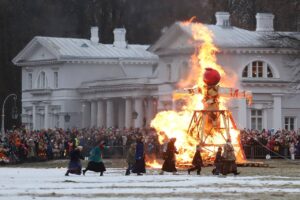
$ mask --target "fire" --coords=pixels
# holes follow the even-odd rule
[[[203,100],[204,96],[201,94],[196,94],[194,95],[186,95],[183,100],[187,103],[183,106],[181,111],[165,111],[159,112],[151,122],[151,127],[155,128],[158,134],[160,144],[164,144],[171,138],[175,138],[177,139],[175,144],[180,153],[177,156],[177,163],[191,163],[195,150],[196,145],[199,144],[199,138],[193,136],[188,134],[188,129],[195,110],[203,110],[204,108]],[[222,66],[217,63],[216,53],[220,50],[213,44],[213,34],[207,27],[200,23],[193,23],[189,22],[182,22],[180,25],[192,31],[193,38],[196,43],[196,53],[190,58],[191,70],[187,79],[179,81],[178,87],[181,88],[188,86],[194,85],[195,88],[200,88],[204,91],[207,89],[203,80],[203,76],[206,68],[211,68],[218,71],[222,78],[219,85],[224,86],[232,86],[232,81],[232,76],[228,79]],[[239,132],[236,128],[235,125],[230,122],[228,127],[230,130],[230,135],[235,151],[238,162],[242,162],[245,159],[239,143]],[[211,160],[215,154],[216,150],[216,146],[211,146],[203,146],[202,156],[204,160]],[[207,137],[206,143],[213,144],[223,145],[225,141],[221,134],[217,134],[215,133]],[[227,98],[219,96],[219,110],[228,110],[226,107]],[[223,118],[221,118],[219,123],[224,124]],[[205,129],[210,127],[206,124]],[[154,163],[159,164],[154,159]]]
[[[154,169],[160,169],[161,168],[161,164],[156,161],[158,160],[149,160],[148,162],[147,160],[146,166],[150,167]]]

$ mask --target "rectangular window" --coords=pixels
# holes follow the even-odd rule
[[[284,122],[285,122],[284,126],[286,130],[295,130],[295,117],[285,117]]]
[[[262,112],[263,114],[262,110],[251,110],[251,129],[260,130],[264,129],[263,128],[263,123]]]
[[[28,89],[32,89],[32,73],[29,73],[28,76],[28,81],[27,79],[28,83]]]
[[[54,72],[54,88],[58,88],[58,72]]]

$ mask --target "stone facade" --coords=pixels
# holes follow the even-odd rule
[[[83,39],[36,37],[13,59],[14,64],[22,67],[22,122],[30,129],[52,128],[57,127],[64,128],[79,127],[83,128],[94,127],[147,127],[157,112],[162,110],[175,109],[177,105],[172,100],[172,94],[177,88],[177,83],[188,74],[190,69],[189,60],[194,51],[195,45],[190,42],[192,38],[190,32],[184,28],[179,23],[175,23],[149,48],[145,45],[128,45],[125,37],[126,29],[114,29],[115,39],[113,44],[107,45],[98,43],[98,28],[92,27],[90,40]],[[234,71],[240,81],[236,84],[238,88],[252,91],[254,98],[253,105],[247,105],[245,99],[233,100],[228,104],[240,128],[271,129],[298,129],[300,122],[300,97],[299,90],[294,90],[291,86],[291,78],[300,74],[293,74],[289,64],[294,62],[295,58],[299,57],[299,51],[288,47],[274,48],[259,39],[267,32],[273,32],[272,15],[265,15],[261,14],[257,16],[259,27],[256,31],[249,31],[230,26],[228,13],[217,13],[217,25],[206,25],[215,35],[214,43],[221,49],[217,56],[219,64],[225,67],[225,71]],[[296,62],[296,68],[300,66]]]

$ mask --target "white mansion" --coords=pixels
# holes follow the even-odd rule
[[[176,83],[188,73],[190,56],[194,53],[195,45],[189,41],[193,40],[192,31],[178,23],[174,23],[162,35],[152,46],[126,44],[126,29],[114,29],[114,44],[99,44],[98,27],[91,27],[91,40],[85,39],[42,37],[34,37],[29,43],[13,60],[14,64],[22,67],[22,121],[29,129],[36,129],[60,127],[64,128],[79,127],[83,128],[92,127],[147,127],[157,111],[175,108],[171,93],[176,89]],[[299,32],[290,33],[274,32],[273,27],[273,15],[260,13],[256,14],[257,22],[256,32],[229,26],[229,13],[219,12],[216,15],[217,25],[205,25],[214,35],[214,42],[221,51],[217,54],[218,62],[228,70],[235,71],[238,75],[241,89],[250,90],[253,94],[253,105],[247,105],[244,99],[234,100],[230,107],[237,123],[240,128],[266,129],[298,129],[300,125],[300,97],[299,86],[293,84],[294,80],[299,80],[300,74],[299,50],[293,49],[285,39],[273,43],[266,41],[265,36],[270,33],[275,34],[294,35],[300,39]]]

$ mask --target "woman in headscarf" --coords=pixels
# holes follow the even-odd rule
[[[96,172],[100,172],[100,176],[103,176],[103,172],[106,171],[105,165],[104,165],[102,157],[103,157],[103,151],[109,148],[107,146],[106,147],[104,141],[101,141],[99,145],[95,146],[90,152],[89,160],[88,165],[84,171],[83,169],[83,175],[85,175],[85,174],[88,170]]]
[[[70,161],[68,167],[68,169],[65,175],[65,176],[69,176],[69,173],[79,175],[81,175],[82,165],[80,159],[84,159],[81,153],[82,149],[82,146],[78,146],[70,152]]]
[[[136,161],[135,157],[136,149],[136,144],[134,143],[133,142],[130,146],[129,151],[128,149],[127,155],[126,162],[127,160],[128,167],[126,171],[125,175],[130,175],[130,171],[131,171]]]
[[[226,143],[223,148],[224,149],[222,157],[223,157],[223,164],[224,162],[223,169],[223,175],[228,175],[226,174],[233,173],[235,175],[237,175],[241,173],[237,171],[236,159],[233,146],[231,143],[231,139],[227,139]]]
[[[163,175],[164,171],[169,172],[173,172],[173,174],[177,174],[176,163],[176,158],[175,154],[178,154],[178,152],[175,146],[176,138],[171,138],[167,146],[167,149],[165,153],[164,154],[164,160],[165,160],[162,167],[162,172],[161,170],[160,174]]]
[[[136,143],[135,159],[135,163],[132,169],[132,173],[137,173],[137,175],[142,175],[142,173],[146,173],[145,164],[144,148],[144,144],[141,136],[137,138]]]
[[[197,170],[197,175],[200,175],[201,169],[201,168],[203,165],[203,163],[201,155],[201,149],[200,145],[197,145],[196,147],[196,151],[195,153],[192,161],[193,167],[192,167],[188,169],[188,173],[189,175],[191,171]]]

